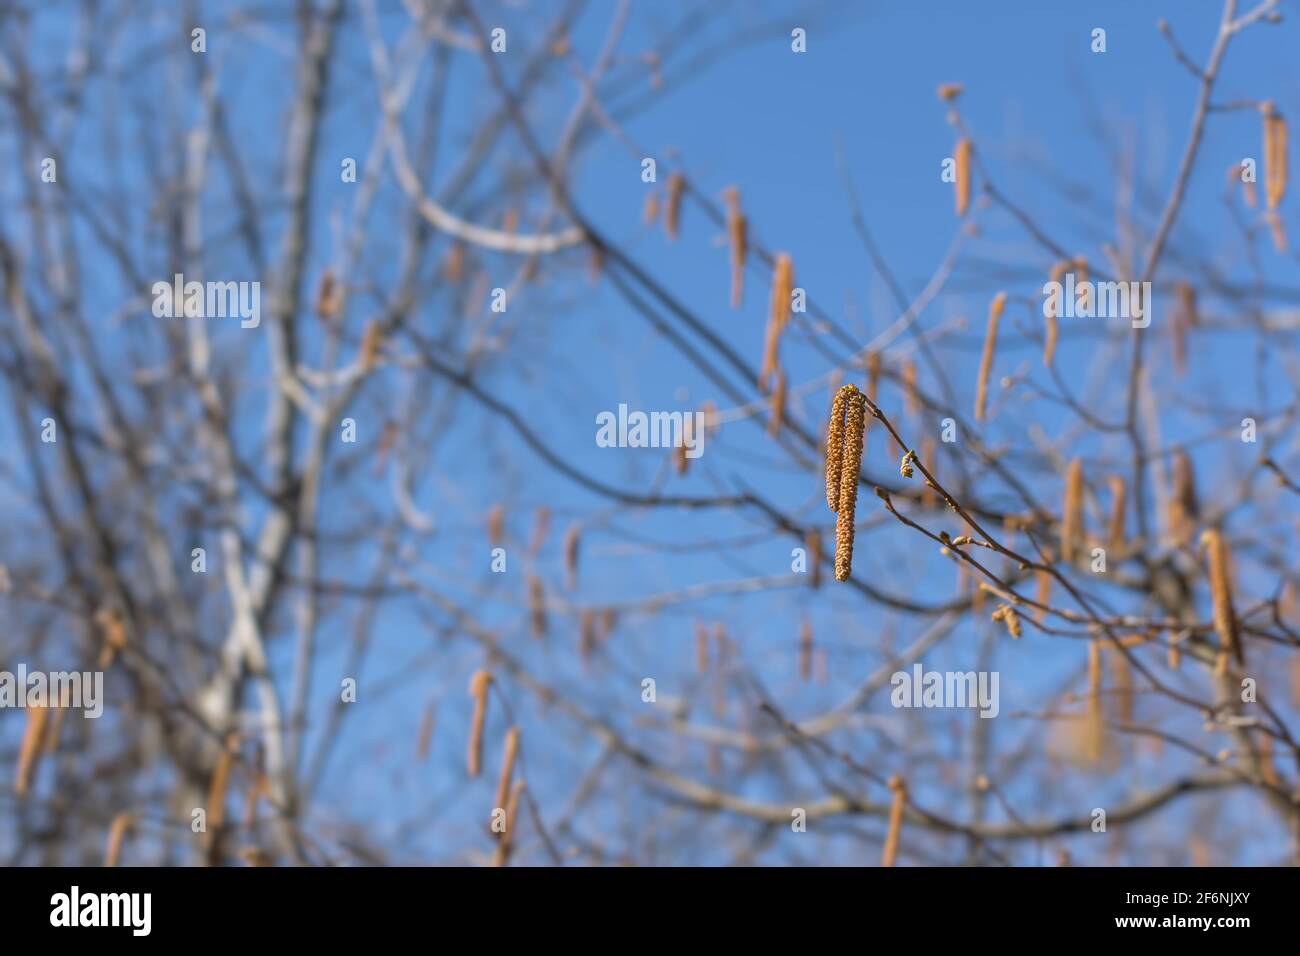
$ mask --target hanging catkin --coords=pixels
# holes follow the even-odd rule
[[[837,472],[839,481],[839,493],[837,506],[835,574],[838,582],[847,580],[851,572],[855,525],[855,508],[862,456],[865,419],[865,404],[859,390],[850,383],[842,388],[833,407],[832,421],[827,434],[833,435],[838,431],[841,439],[837,442],[841,451]],[[835,421],[835,410],[842,408],[844,417],[842,425]],[[831,493],[830,482],[831,469],[828,461],[828,499]]]
[[[1266,197],[1268,211],[1276,211],[1285,193],[1288,177],[1287,154],[1287,129],[1285,120],[1270,100],[1261,105],[1263,117]]]
[[[907,799],[907,786],[900,776],[892,776],[888,782],[888,787],[892,793],[888,827],[882,855],[882,867],[893,867],[896,862],[900,838],[903,814]]]
[[[998,323],[1006,302],[1006,294],[1000,291],[991,303],[986,332],[986,336],[977,380],[974,416],[977,421],[984,421],[987,402],[987,390],[996,348],[998,331]]]
[[[675,172],[670,175],[667,187],[667,194],[666,207],[664,211],[664,221],[666,234],[670,240],[676,240],[679,235],[681,207],[685,184],[684,178],[681,173]]]
[[[956,145],[955,156],[955,201],[957,218],[963,218],[968,210],[971,190],[970,175],[972,145],[969,139],[961,138]]]
[[[1061,531],[1061,558],[1068,563],[1075,563],[1081,549],[1083,532],[1083,509],[1084,487],[1082,458],[1074,458],[1068,466],[1062,512]]]
[[[779,341],[791,315],[791,300],[794,284],[792,260],[787,253],[779,253],[774,269],[770,307],[758,387],[766,388],[770,377],[779,367]]]
[[[1219,638],[1221,652],[1231,653],[1239,665],[1244,665],[1244,652],[1241,644],[1238,623],[1235,614],[1231,576],[1231,559],[1228,546],[1218,529],[1209,529],[1203,533],[1201,540],[1207,555],[1212,598],[1214,628]]]
[[[731,274],[731,308],[738,308],[742,303],[744,270],[747,254],[747,220],[740,207],[739,189],[730,186],[725,193],[727,208],[727,233],[730,252]]]
[[[492,675],[488,671],[480,669],[472,675],[469,687],[469,692],[474,702],[468,746],[468,775],[472,778],[478,776],[481,771],[483,734],[486,720],[489,689],[492,681]]]

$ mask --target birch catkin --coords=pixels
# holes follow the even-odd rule
[[[111,824],[106,849],[104,867],[114,867],[118,865],[125,836],[132,827],[134,820],[133,815],[126,811],[115,816]]]
[[[497,785],[494,808],[506,809],[511,785],[514,767],[518,753],[520,730],[516,727],[510,727],[506,737],[502,765]]]
[[[813,635],[811,622],[806,618],[802,618],[799,642],[799,669],[800,679],[806,683],[810,680],[811,675],[813,648]]]
[[[481,768],[483,733],[486,719],[489,687],[492,681],[492,675],[488,671],[480,669],[472,675],[469,690],[474,702],[468,748],[468,775],[472,778],[479,776]]]
[[[787,393],[787,378],[784,370],[777,368],[776,373],[776,381],[770,397],[770,408],[768,430],[769,435],[775,436],[779,433],[784,421],[785,408]]]
[[[984,346],[978,376],[974,415],[976,421],[983,421],[985,417],[988,385],[997,343],[998,323],[1005,306],[1006,296],[1005,292],[999,292],[991,303]]]
[[[892,776],[888,782],[888,786],[892,793],[888,827],[882,855],[882,867],[893,867],[896,862],[904,810],[907,798],[906,784],[900,776]]]
[[[1275,211],[1281,202],[1286,190],[1288,176],[1287,159],[1287,128],[1285,120],[1270,101],[1262,104],[1264,141],[1266,199],[1268,210]]]
[[[838,511],[839,504],[840,475],[843,462],[844,416],[850,390],[856,392],[856,387],[849,385],[842,388],[836,393],[832,403],[831,414],[827,432],[826,473],[826,490],[828,506],[832,512]]]
[[[20,748],[14,787],[15,795],[24,795],[30,787],[31,781],[40,758],[44,736],[49,718],[49,708],[45,706],[36,706],[27,708],[27,722]]]
[[[959,219],[965,216],[969,206],[970,196],[970,173],[972,145],[969,139],[961,138],[956,145],[955,156],[955,192],[956,214]]]
[[[759,381],[760,388],[766,388],[769,378],[777,369],[779,361],[778,354],[780,337],[790,319],[794,281],[792,260],[788,254],[780,252],[775,263],[768,324],[765,335],[765,342]]]
[[[1045,310],[1046,326],[1043,359],[1043,364],[1048,367],[1052,365],[1059,338],[1059,318],[1055,309],[1049,308]],[[1065,259],[1055,264],[1052,269],[1049,282],[1060,284],[1071,263]]]
[[[1097,762],[1101,759],[1104,741],[1104,725],[1102,720],[1101,697],[1102,684],[1101,647],[1099,639],[1094,639],[1089,642],[1088,663],[1088,697],[1085,730],[1086,753],[1090,762]]]
[[[740,207],[739,191],[734,187],[729,187],[725,194],[727,206],[727,232],[730,250],[731,274],[731,308],[738,308],[742,302],[744,269],[747,253],[747,221]]]
[[[843,582],[850,576],[855,532],[855,508],[862,456],[865,421],[865,404],[861,394],[853,384],[844,386],[845,402],[845,414],[843,438],[843,454],[839,471],[840,487],[837,513],[835,573],[837,581]]]
[[[578,525],[573,525],[567,530],[564,542],[564,555],[566,575],[566,583],[569,590],[575,589],[577,584],[578,563],[580,543],[580,533]]]
[[[821,534],[816,528],[809,528],[805,535],[805,542],[807,553],[808,569],[811,585],[814,589],[819,588],[821,581],[821,568],[823,555]]]
[[[1174,545],[1180,548],[1190,541],[1196,521],[1199,517],[1199,505],[1196,491],[1193,465],[1190,456],[1182,449],[1177,449],[1174,454],[1172,473],[1173,488],[1167,504],[1167,520],[1170,536]]]
[[[1231,561],[1228,546],[1217,529],[1208,529],[1202,536],[1202,543],[1207,553],[1213,608],[1213,617],[1215,629],[1220,641],[1221,652],[1230,652],[1239,665],[1244,665],[1244,658],[1233,601],[1233,590],[1231,580]]]
[[[680,213],[685,184],[682,174],[674,171],[670,176],[667,186],[667,198],[664,213],[664,221],[666,234],[670,240],[676,240],[679,234],[680,220]]]
[[[1084,487],[1082,458],[1075,458],[1069,464],[1066,479],[1061,527],[1061,557],[1068,563],[1073,563],[1077,558],[1082,544],[1083,524],[1083,497]]]
[[[1126,487],[1124,479],[1118,475],[1112,475],[1109,479],[1111,494],[1111,508],[1107,539],[1107,545],[1116,555],[1120,555],[1124,552],[1126,532]]]

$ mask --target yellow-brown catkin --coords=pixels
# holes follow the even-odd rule
[[[1287,128],[1285,120],[1270,101],[1262,104],[1264,141],[1266,199],[1268,209],[1273,212],[1278,208],[1285,193],[1288,176],[1287,143]]]
[[[481,771],[483,734],[486,720],[489,689],[493,679],[491,673],[481,668],[472,675],[469,687],[469,692],[474,702],[468,746],[468,775],[472,778],[477,777]]]
[[[809,528],[805,534],[805,541],[811,586],[815,589],[820,587],[822,575],[821,567],[823,558],[822,537],[820,531],[815,528]]]
[[[991,303],[988,320],[986,334],[977,381],[974,414],[976,421],[985,420],[988,384],[996,349],[999,320],[1006,303],[1006,294],[1000,291]]]
[[[1036,582],[1035,603],[1042,606],[1035,610],[1035,619],[1040,623],[1046,618],[1046,607],[1049,603],[1051,595],[1052,574],[1045,570],[1038,570],[1036,574]],[[1043,557],[1045,563],[1050,563],[1052,559],[1051,551],[1045,549]]]
[[[580,635],[579,648],[580,656],[585,663],[590,656],[596,649],[598,641],[596,616],[594,611],[588,607],[581,611],[579,621],[579,629]]]
[[[577,585],[577,580],[580,545],[580,528],[575,524],[568,529],[565,536],[563,549],[566,574],[566,583],[569,590],[575,589]]]
[[[543,583],[537,575],[528,575],[528,600],[530,623],[530,630],[533,637],[538,638],[544,636],[547,630],[547,622],[545,592]]]
[[[103,634],[103,643],[98,663],[99,670],[107,670],[118,654],[125,650],[127,643],[127,637],[125,623],[122,613],[115,608],[105,606],[97,612],[94,619]]]
[[[336,279],[332,271],[327,269],[322,276],[318,289],[315,307],[316,314],[322,319],[334,319],[339,313],[342,302],[342,290],[341,285]]]
[[[969,139],[963,138],[957,142],[955,152],[955,202],[957,219],[963,218],[968,210],[971,191],[971,165],[972,145]]]
[[[1186,372],[1187,350],[1187,332],[1197,324],[1197,306],[1195,289],[1186,281],[1177,284],[1177,299],[1178,305],[1171,323],[1172,353],[1176,373],[1180,375]]]
[[[536,509],[534,527],[528,550],[530,555],[535,556],[539,553],[549,532],[551,517],[551,510],[544,505]]]
[[[1134,712],[1134,685],[1130,662],[1124,652],[1116,648],[1111,656],[1111,672],[1115,688],[1119,717],[1124,724],[1132,724]]]
[[[837,532],[835,567],[836,580],[842,582],[848,579],[851,573],[855,526],[855,508],[862,456],[865,419],[865,406],[861,395],[855,389],[846,398],[843,451],[843,459],[840,471],[840,494],[836,528]],[[850,384],[845,389],[853,389]]]
[[[844,418],[849,396],[856,392],[856,387],[850,384],[837,391],[833,400],[827,432],[827,444],[825,468],[827,502],[831,512],[838,511],[840,490],[840,476],[843,460]]]
[[[1174,452],[1172,467],[1172,492],[1167,502],[1169,534],[1175,547],[1182,547],[1190,541],[1199,515],[1199,505],[1196,491],[1193,465],[1190,456],[1181,448]]]
[[[382,345],[382,328],[378,322],[374,321],[368,323],[364,331],[360,351],[360,366],[363,372],[371,372],[377,363]]]
[[[1202,536],[1202,542],[1207,554],[1213,606],[1213,617],[1215,629],[1220,641],[1220,650],[1231,653],[1239,665],[1244,665],[1244,657],[1233,600],[1233,588],[1231,580],[1231,558],[1228,546],[1217,529],[1208,529]]]
[[[240,743],[240,736],[236,733],[232,733],[227,736],[217,762],[209,785],[207,815],[208,841],[210,850],[215,853],[220,841],[221,832],[224,825],[227,796],[232,768]]]
[[[647,194],[643,209],[643,222],[647,227],[654,225],[658,218],[660,210],[659,197],[657,191],[652,191]]]
[[[708,673],[710,666],[709,636],[707,628],[702,622],[697,622],[695,626],[695,642],[696,664],[698,673]]]
[[[892,793],[888,827],[882,855],[882,867],[893,867],[897,859],[904,810],[907,800],[907,786],[900,776],[892,776],[887,783]]]
[[[873,403],[877,403],[879,398],[879,386],[881,375],[881,358],[878,352],[870,351],[866,357],[867,375],[865,385],[865,395]],[[865,454],[867,434],[864,428],[863,449]]]
[[[932,435],[927,434],[922,438],[921,451],[921,459],[932,474],[936,474],[936,464],[935,460],[937,447],[936,442]],[[939,501],[939,496],[930,482],[927,478],[921,494],[921,504],[925,507],[935,507]]]
[[[1059,317],[1054,309],[1046,309],[1045,314],[1046,323],[1043,360],[1043,364],[1048,367],[1052,365],[1059,338]],[[1071,263],[1067,260],[1063,260],[1056,263],[1051,270],[1049,281],[1059,285],[1070,267]]]
[[[507,732],[502,763],[493,807],[505,809],[508,801],[514,767],[518,753],[520,733],[518,727],[511,727]]]
[[[489,542],[492,547],[498,547],[503,543],[504,535],[504,505],[496,504],[488,511],[487,524]]]
[[[1111,505],[1107,536],[1107,546],[1115,556],[1123,556],[1126,544],[1126,487],[1124,479],[1118,475],[1111,475],[1108,480],[1111,493]]]
[[[744,270],[747,254],[747,220],[740,207],[739,191],[734,187],[729,187],[725,194],[728,209],[726,218],[731,268],[731,308],[738,308],[742,303]]]
[[[777,368],[776,373],[776,381],[770,397],[770,409],[768,427],[769,435],[774,436],[778,434],[784,422],[785,409],[787,394],[787,378],[783,369]]]
[[[513,849],[518,812],[526,786],[524,780],[519,780],[512,786],[505,808],[505,829],[500,838],[494,858],[493,866],[504,866],[508,861]]]
[[[700,404],[699,410],[702,415],[703,435],[705,439],[710,439],[717,435],[719,428],[719,421],[718,410],[714,402],[707,400]]]
[[[685,181],[681,173],[675,172],[670,175],[667,187],[667,193],[666,206],[664,212],[664,221],[666,234],[670,240],[676,240],[679,235],[681,206],[684,193]]]
[[[792,296],[794,285],[793,262],[788,254],[780,253],[777,257],[774,269],[769,315],[759,380],[759,388],[766,388],[770,376],[777,370],[779,362],[779,340],[791,316]]]
[[[443,276],[448,283],[457,284],[464,278],[466,253],[463,243],[455,242],[450,248],[443,264]]]
[[[902,364],[901,375],[905,399],[905,411],[910,415],[920,414],[921,406],[917,385],[917,368],[914,360],[908,359]]]
[[[1089,282],[1089,267],[1086,257],[1076,255],[1071,264],[1075,274],[1077,291],[1078,305],[1081,310],[1091,309],[1091,286]]]
[[[1061,531],[1061,557],[1068,563],[1074,563],[1077,559],[1082,546],[1083,530],[1084,483],[1082,458],[1074,458],[1068,466],[1062,512]]]
[[[423,713],[417,737],[416,752],[416,758],[419,763],[426,760],[429,752],[435,727],[436,710],[431,702],[426,708]]]
[[[50,715],[50,708],[43,706],[27,707],[27,721],[19,752],[14,788],[15,795],[24,795],[30,787],[32,778],[39,763],[45,734]]]
[[[1095,763],[1101,759],[1104,742],[1104,725],[1102,719],[1102,703],[1101,699],[1102,685],[1101,646],[1099,639],[1094,639],[1089,642],[1088,671],[1088,690],[1087,713],[1085,728],[1085,749],[1088,760]]]
[[[963,90],[963,84],[957,83],[948,83],[939,85],[937,92],[940,99],[946,102],[952,102],[960,95]]]
[[[127,811],[115,816],[111,824],[106,849],[104,867],[117,867],[119,862],[124,839],[128,831],[132,828],[134,820],[133,815]]]
[[[813,634],[811,622],[806,618],[802,618],[799,642],[799,673],[801,681],[808,682],[811,678],[813,650]]]

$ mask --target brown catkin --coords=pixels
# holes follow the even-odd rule
[[[1095,763],[1101,759],[1104,742],[1104,725],[1102,719],[1102,685],[1101,644],[1098,638],[1089,642],[1088,661],[1088,687],[1087,716],[1085,726],[1085,749],[1088,760]]]
[[[825,468],[827,503],[832,512],[838,511],[840,490],[840,474],[843,462],[844,418],[849,396],[856,391],[856,386],[848,385],[837,391],[833,400],[827,435],[827,446]]]
[[[959,219],[965,216],[969,206],[971,190],[971,163],[972,145],[969,139],[963,138],[956,143],[955,158],[955,195],[956,215]]]
[[[99,670],[107,670],[120,652],[124,651],[127,645],[127,637],[124,617],[116,608],[104,607],[97,612],[94,619],[103,634],[103,644],[98,662]]]
[[[1111,672],[1115,687],[1120,720],[1126,724],[1132,724],[1134,711],[1134,685],[1130,662],[1124,652],[1117,648],[1111,656]]]
[[[319,318],[328,320],[336,317],[341,310],[342,298],[342,289],[331,270],[327,269],[322,275],[318,289],[315,307],[316,314]]]
[[[594,611],[588,607],[580,611],[579,622],[579,652],[584,664],[596,648],[598,641],[596,616]]]
[[[1187,349],[1187,335],[1189,330],[1197,324],[1197,306],[1195,290],[1189,282],[1179,282],[1177,289],[1177,299],[1178,305],[1171,323],[1172,353],[1176,372],[1180,375],[1186,372]]]
[[[505,808],[505,828],[498,843],[493,865],[498,867],[503,866],[507,863],[513,849],[515,829],[518,818],[518,810],[526,787],[523,780],[519,780],[512,786]]]
[[[232,768],[240,743],[239,733],[231,732],[226,738],[216,763],[209,785],[207,813],[208,841],[210,853],[210,862],[215,862],[215,856],[218,852],[221,833],[224,825],[227,796]]]
[[[806,683],[811,679],[813,648],[813,632],[811,623],[806,617],[802,619],[799,641],[799,669],[800,679]]]
[[[709,636],[706,626],[701,622],[697,622],[695,626],[695,642],[696,668],[699,673],[708,673],[710,666]]]
[[[998,323],[1006,302],[1006,294],[1000,291],[995,297],[990,307],[985,340],[977,379],[974,415],[977,422],[985,419],[988,385],[997,344]]]
[[[887,782],[892,794],[887,832],[882,855],[882,867],[893,867],[896,863],[904,811],[907,799],[907,789],[902,777],[894,776]]]
[[[504,506],[498,503],[489,510],[487,518],[488,537],[490,545],[495,548],[501,545],[504,539]]]
[[[580,528],[575,524],[568,529],[565,536],[563,549],[566,575],[566,583],[569,590],[575,589],[577,585],[578,566],[580,546]]]
[[[1288,175],[1287,148],[1287,128],[1285,120],[1270,101],[1262,104],[1264,143],[1266,198],[1267,208],[1271,211],[1275,211],[1281,202],[1286,190]]]
[[[657,191],[652,191],[647,194],[643,209],[643,222],[647,227],[654,225],[658,218],[660,209],[659,196]]]
[[[1046,617],[1046,607],[1049,603],[1051,594],[1052,574],[1046,570],[1037,570],[1036,575],[1036,581],[1035,604],[1042,605],[1035,610],[1035,619],[1041,623]],[[1045,549],[1043,559],[1045,563],[1050,563],[1052,559],[1051,551]]]
[[[769,435],[776,437],[784,423],[785,409],[787,394],[787,378],[783,369],[777,368],[776,373],[776,381],[770,397],[769,421],[767,430]]]
[[[865,407],[862,397],[852,385],[846,385],[845,389],[854,389],[846,398],[843,451],[843,459],[840,471],[840,494],[836,528],[837,532],[836,545],[835,572],[837,581],[846,581],[851,573],[855,526],[855,508],[863,448],[863,438],[865,422]]]
[[[1120,556],[1124,553],[1126,541],[1126,487],[1124,479],[1118,475],[1113,475],[1108,478],[1111,494],[1111,506],[1107,537],[1107,545],[1116,556]]]
[[[466,254],[464,244],[457,242],[452,244],[443,263],[443,275],[446,281],[451,284],[457,284],[464,278]]]
[[[1043,359],[1043,365],[1050,367],[1053,363],[1055,353],[1059,339],[1059,317],[1055,309],[1045,309],[1046,326]],[[1059,285],[1070,267],[1071,263],[1067,260],[1063,260],[1056,263],[1051,270],[1049,281]]]
[[[1230,652],[1239,665],[1244,665],[1244,653],[1241,643],[1234,607],[1231,574],[1231,558],[1228,546],[1218,529],[1207,529],[1200,539],[1207,552],[1212,599],[1214,627],[1220,641],[1221,652]]]
[[[43,706],[27,707],[27,721],[19,752],[14,788],[15,794],[22,796],[29,790],[32,778],[39,763],[43,742],[50,713],[50,708]]]
[[[417,738],[416,753],[417,762],[422,762],[427,758],[430,748],[435,724],[436,710],[431,702],[426,708],[423,714]]]
[[[728,208],[726,221],[731,263],[731,308],[738,308],[742,303],[744,270],[747,254],[747,220],[740,207],[739,190],[730,186],[725,193]]]
[[[382,345],[382,328],[378,322],[374,321],[368,323],[364,331],[360,351],[359,365],[363,372],[371,372],[377,363]]]
[[[528,603],[530,622],[530,630],[533,637],[539,638],[545,635],[547,630],[547,620],[545,591],[543,583],[537,575],[528,575]]]
[[[770,376],[777,371],[779,361],[779,339],[790,319],[794,282],[793,265],[790,256],[785,252],[778,254],[774,269],[769,314],[758,387],[766,389]]]
[[[528,551],[531,556],[536,556],[540,551],[549,532],[551,517],[551,510],[544,505],[536,509],[533,533],[529,544]]]
[[[1174,546],[1181,547],[1189,542],[1195,529],[1196,521],[1199,517],[1199,506],[1195,483],[1194,470],[1191,458],[1182,448],[1174,451],[1172,471],[1172,491],[1167,503],[1169,532]]]
[[[902,364],[901,375],[905,398],[905,410],[908,415],[918,415],[921,409],[921,404],[917,386],[917,368],[914,360],[908,359]]]
[[[667,187],[667,198],[664,213],[664,222],[666,234],[670,240],[675,240],[679,237],[680,215],[685,184],[684,178],[681,173],[675,172],[670,175]]]
[[[1062,559],[1069,563],[1075,563],[1081,548],[1083,535],[1084,484],[1082,458],[1075,458],[1070,462],[1067,472],[1062,512],[1060,547]]]
[[[815,589],[820,587],[822,575],[822,562],[823,558],[822,537],[820,531],[814,528],[809,528],[805,534],[805,542],[807,554],[808,568],[811,586]]]
[[[472,778],[479,776],[481,768],[483,734],[486,718],[489,688],[493,679],[491,673],[481,668],[472,675],[469,687],[469,692],[474,702],[468,748],[468,775]]]
[[[134,819],[133,815],[127,811],[116,815],[111,822],[105,854],[104,867],[117,867],[119,862],[124,839],[128,831],[133,827]]]
[[[494,808],[506,809],[511,785],[514,767],[518,753],[520,732],[517,727],[511,727],[508,731],[506,736],[502,764],[498,780],[494,804]]]

